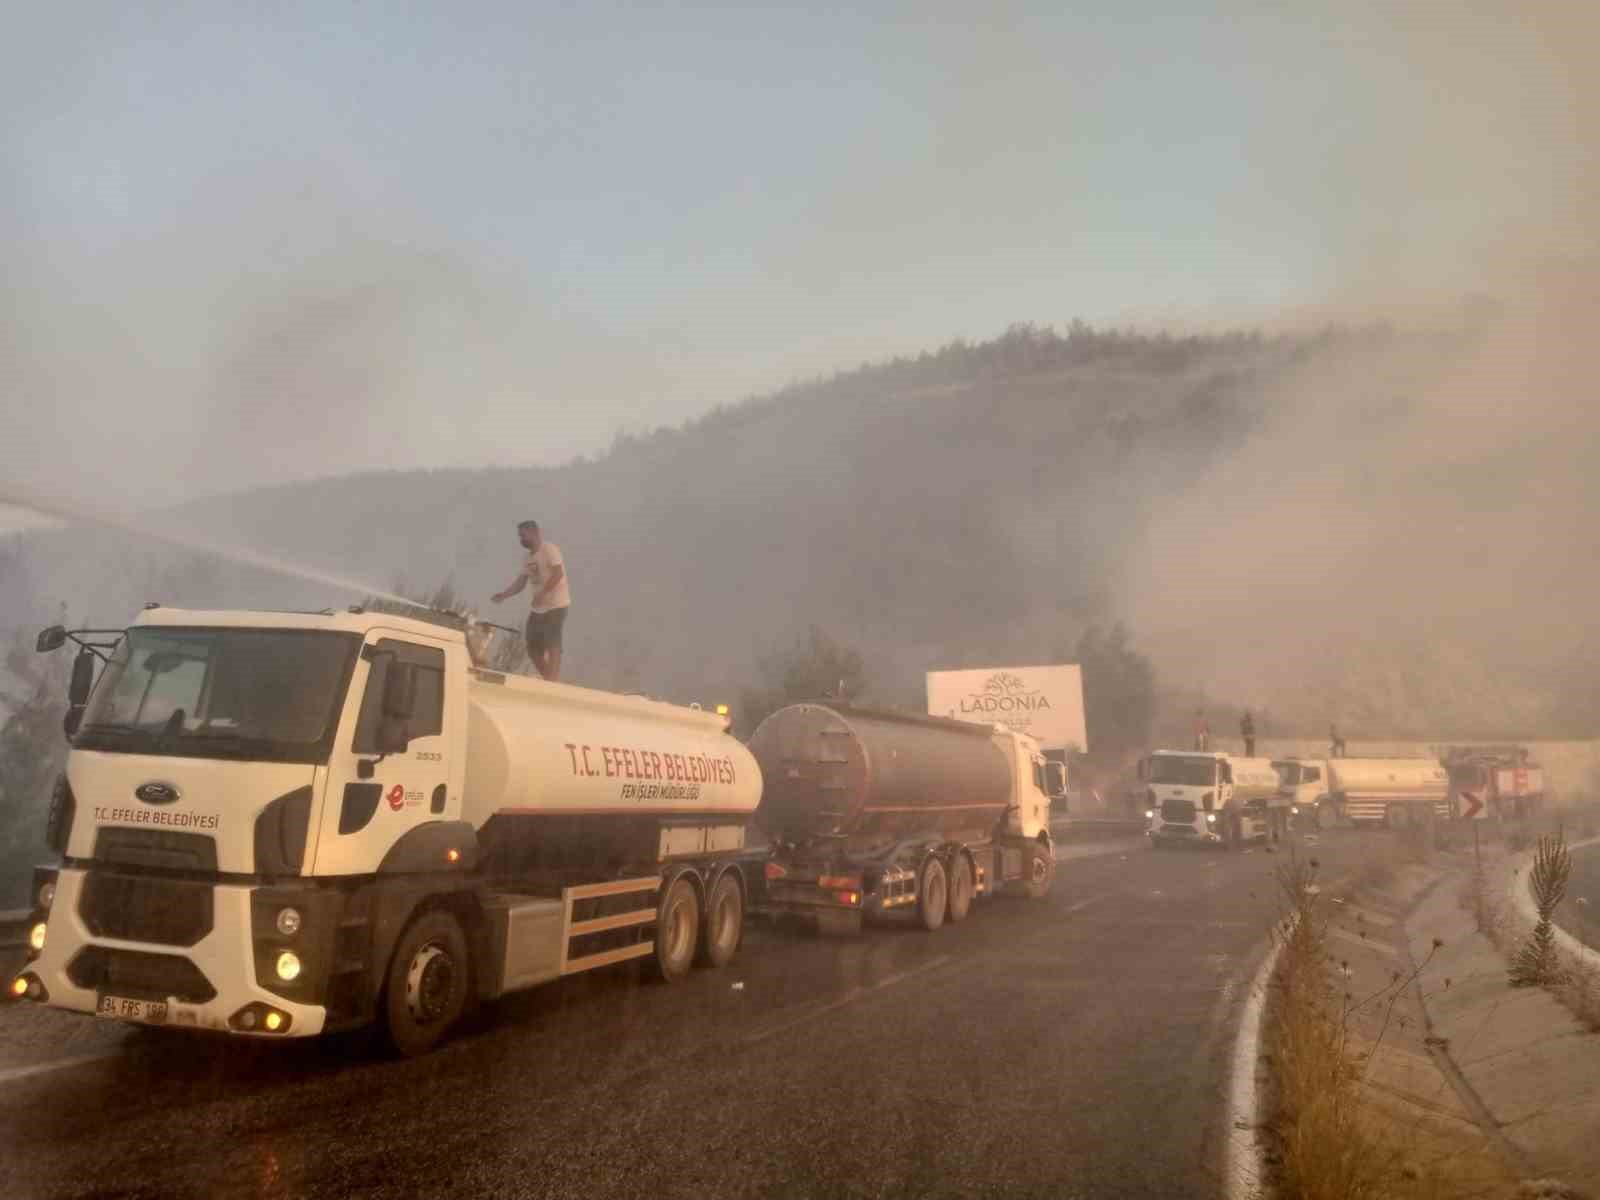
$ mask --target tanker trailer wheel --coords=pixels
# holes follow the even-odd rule
[[[657,920],[654,953],[650,961],[655,975],[664,982],[672,982],[682,978],[692,966],[696,952],[700,919],[698,898],[693,884],[687,876],[681,874],[669,886],[660,903]]]
[[[948,886],[946,873],[943,864],[936,856],[930,855],[922,866],[918,889],[918,916],[924,928],[930,931],[936,930],[944,923],[948,902]]]
[[[742,891],[737,877],[733,871],[727,871],[718,878],[711,891],[701,928],[695,961],[703,966],[722,967],[732,960],[741,942],[744,907]]]
[[[1030,844],[1025,853],[1023,886],[1025,894],[1030,901],[1044,899],[1051,887],[1055,865],[1052,849],[1047,845],[1035,842]]]
[[[414,1057],[430,1050],[447,1035],[466,1007],[471,973],[467,941],[458,919],[448,911],[434,909],[412,921],[397,945],[387,974],[383,1012],[387,1040],[401,1054]]]
[[[956,923],[964,920],[970,911],[974,896],[975,884],[972,862],[965,853],[958,851],[953,857],[950,870],[946,916],[949,922]]]

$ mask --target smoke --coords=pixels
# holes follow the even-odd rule
[[[1499,13],[1452,8],[1447,31],[1402,23],[1383,29],[1383,46],[1415,75],[1417,89],[1462,112],[1404,164],[1351,153],[1337,182],[1352,199],[1394,184],[1362,173],[1397,168],[1407,186],[1406,223],[1461,220],[1463,188],[1477,186],[1499,221],[1490,229],[1460,226],[1453,264],[1431,260],[1406,246],[1406,225],[1353,246],[1334,296],[1324,305],[1279,317],[1283,322],[1385,320],[1389,331],[1356,352],[1318,361],[1262,394],[1263,422],[1243,447],[1181,493],[1161,497],[1130,566],[1126,592],[1131,615],[1167,669],[1216,695],[1272,708],[1295,724],[1399,720],[1418,732],[1529,729],[1552,723],[1591,727],[1595,715],[1563,709],[1549,698],[1575,663],[1600,661],[1600,644],[1589,616],[1600,579],[1594,532],[1600,497],[1592,450],[1600,443],[1600,409],[1594,402],[1600,327],[1600,86],[1581,60],[1600,35],[1600,13],[1591,5],[1541,5]]]

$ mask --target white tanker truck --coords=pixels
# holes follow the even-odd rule
[[[149,610],[126,632],[45,630],[40,650],[78,641],[67,725],[74,744],[51,806],[47,839],[62,864],[35,872],[29,961],[8,984],[12,996],[103,1017],[269,1038],[297,1037],[379,1021],[402,1053],[429,1050],[473,1003],[589,969],[639,957],[670,980],[697,962],[720,967],[736,953],[751,883],[740,860],[747,822],[762,795],[759,767],[716,714],[474,668],[463,632],[426,621],[363,611],[309,614]],[[95,687],[96,657],[107,662]]]
[[[1432,803],[1439,819],[1449,819],[1452,813],[1448,799],[1449,777],[1438,760],[1421,758],[1293,758],[1273,761],[1280,779],[1280,796],[1302,813],[1311,814],[1317,826],[1327,828],[1342,821],[1391,827],[1422,823],[1427,805]]]
[[[1146,785],[1148,832],[1153,849],[1168,845],[1216,845],[1235,849],[1247,841],[1272,836],[1272,809],[1288,806],[1278,795],[1279,779],[1269,759],[1232,756],[1224,753],[1156,750],[1139,762],[1138,779]]]
[[[1026,737],[959,722],[809,705],[780,711],[755,736],[762,763],[710,712],[480,669],[462,629],[384,613],[193,612],[149,607],[128,631],[45,630],[39,650],[77,642],[67,725],[73,746],[51,805],[47,838],[61,865],[35,870],[29,960],[7,984],[12,996],[100,1017],[272,1039],[380,1023],[403,1054],[429,1050],[472,1004],[575,973],[640,957],[665,980],[732,959],[764,866],[777,906],[846,916],[914,909],[929,928],[964,915],[971,897],[1009,883],[1041,896],[1051,880],[1047,777],[1062,782]],[[762,798],[762,764],[774,782],[764,816],[782,840],[773,855],[745,851],[746,826]]]

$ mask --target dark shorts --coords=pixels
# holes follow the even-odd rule
[[[563,645],[563,628],[568,608],[562,607],[542,613],[530,613],[525,630],[525,641],[528,654],[532,656],[545,649],[561,649]]]

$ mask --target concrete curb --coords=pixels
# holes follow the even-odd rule
[[[1294,928],[1294,914],[1275,921],[1270,932],[1267,953],[1252,976],[1245,998],[1231,1058],[1226,1110],[1227,1126],[1224,1137],[1222,1191],[1227,1200],[1261,1200],[1272,1195],[1266,1160],[1266,1143],[1261,1134],[1263,1122],[1257,1076],[1261,1064],[1263,1019],[1272,981],[1288,936]],[[1317,892],[1329,897],[1346,891],[1353,883],[1358,873],[1348,872]]]
[[[1532,863],[1535,851],[1525,850],[1509,856],[1505,860],[1511,871],[1506,882],[1508,895],[1519,916],[1534,924],[1539,920],[1537,908],[1528,886],[1526,868]],[[1558,948],[1582,961],[1589,957],[1600,957],[1600,951],[1584,943],[1552,921],[1552,929]],[[1600,844],[1600,836],[1568,844],[1569,851],[1593,845]]]
[[[1249,984],[1235,1040],[1229,1076],[1227,1113],[1228,1123],[1223,1146],[1223,1195],[1230,1200],[1256,1200],[1270,1194],[1267,1184],[1266,1149],[1261,1133],[1260,1097],[1256,1077],[1261,1057],[1261,1030],[1269,988],[1284,946],[1286,920],[1275,922],[1268,951]]]

